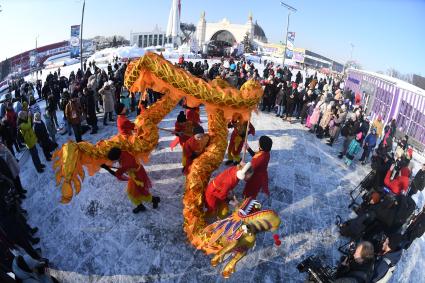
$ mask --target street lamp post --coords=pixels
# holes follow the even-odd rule
[[[281,1],[281,6],[283,6],[288,9],[287,26],[286,30],[285,43],[283,55],[283,69],[285,66],[285,61],[287,45],[287,41],[289,29],[290,17],[291,12],[295,12],[298,10],[293,7]]]
[[[80,30],[80,66],[82,73],[83,71],[83,24],[84,16],[85,4],[85,0],[84,0],[83,4],[82,13],[81,23]]]
[[[35,62],[36,78],[36,83],[38,80],[38,59],[37,61],[38,55],[37,46],[37,42],[39,35],[37,35],[35,39]]]

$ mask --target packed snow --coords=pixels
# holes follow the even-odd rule
[[[358,185],[371,168],[359,165],[349,170],[337,156],[340,144],[329,147],[312,135],[301,124],[291,124],[284,122],[273,115],[261,113],[253,114],[252,122],[256,129],[256,137],[249,137],[249,144],[256,150],[258,138],[262,135],[269,135],[274,141],[269,168],[271,198],[259,195],[264,208],[276,209],[282,220],[282,226],[279,232],[282,236],[282,246],[274,246],[271,232],[260,234],[255,248],[237,266],[237,272],[227,281],[220,276],[222,265],[215,269],[210,266],[210,257],[194,249],[188,242],[183,230],[182,201],[184,178],[181,173],[181,148],[170,151],[169,142],[175,137],[167,132],[161,132],[158,146],[145,168],[153,183],[153,192],[161,197],[160,209],[154,210],[149,207],[147,211],[136,215],[132,213],[132,206],[125,193],[126,183],[118,180],[103,170],[90,178],[87,174],[80,193],[67,205],[60,204],[60,188],[56,187],[52,163],[45,162],[39,149],[39,156],[48,166],[44,174],[38,174],[27,155],[21,162],[21,176],[24,187],[28,190],[28,196],[23,205],[28,211],[30,225],[39,227],[40,245],[44,257],[50,258],[53,275],[63,282],[258,282],[303,282],[306,274],[299,274],[295,266],[308,255],[322,255],[328,264],[335,264],[340,257],[337,247],[348,241],[339,236],[334,224],[336,214],[345,219],[350,218],[349,201],[349,191]],[[413,282],[424,283],[423,270],[425,266],[425,241],[423,237],[414,242],[399,263],[391,282]],[[99,122],[99,133],[95,135],[84,134],[83,139],[94,143],[101,139],[106,139],[117,133],[115,123],[105,127]],[[160,123],[160,127],[172,129],[177,115],[181,109],[178,107]],[[79,68],[79,64],[61,67],[61,74],[66,76]],[[59,136],[58,142],[62,144],[74,136]],[[202,110],[203,127],[207,128],[207,114]],[[50,71],[44,70],[42,76],[43,81]],[[243,188],[239,186],[235,191],[240,196]],[[224,164],[215,172],[214,176],[225,168]],[[424,195],[419,195],[419,202],[424,202]],[[96,53],[93,58],[104,58]],[[118,53],[109,52],[105,57]],[[256,64],[261,70],[263,65]]]
[[[187,241],[183,231],[182,202],[184,179],[181,173],[181,148],[170,151],[169,142],[174,138],[169,132],[161,132],[158,148],[153,152],[150,162],[145,167],[154,184],[153,192],[161,197],[160,208],[135,215],[131,212],[132,206],[125,194],[126,183],[118,181],[104,171],[84,180],[81,193],[67,205],[60,204],[60,189],[55,187],[54,174],[51,167],[42,175],[37,174],[29,159],[23,166],[21,175],[29,196],[23,205],[29,212],[29,223],[40,228],[41,248],[44,256],[51,260],[54,275],[64,282],[224,282],[220,274],[220,268],[212,268],[209,263],[210,257],[194,249]],[[306,276],[296,271],[296,265],[305,257],[312,254],[323,255],[328,263],[334,263],[341,257],[335,248],[345,242],[339,237],[334,223],[336,215],[340,215],[345,219],[349,217],[350,211],[347,207],[349,200],[348,192],[358,184],[368,171],[367,167],[357,166],[355,170],[347,169],[337,157],[338,146],[330,148],[310,134],[300,124],[288,124],[270,114],[253,114],[252,122],[256,128],[256,137],[249,137],[251,147],[257,148],[257,141],[260,135],[269,135],[274,141],[269,167],[271,198],[267,199],[262,194],[259,198],[265,208],[272,208],[278,212],[282,220],[281,234],[283,239],[281,247],[273,246],[272,233],[259,234],[255,249],[237,265],[237,271],[227,282],[301,282]],[[425,282],[421,270],[424,265],[425,242],[423,238],[414,243],[403,257],[391,282]],[[105,139],[117,133],[115,125],[101,126],[98,135],[86,134],[83,138],[93,143],[100,139]],[[182,109],[177,108],[159,124],[165,128],[172,128],[177,114]],[[201,117],[205,129],[207,125],[206,116],[204,111]],[[61,136],[59,142],[65,142],[69,136]],[[214,175],[226,168],[222,165]],[[240,196],[242,187],[235,189]]]

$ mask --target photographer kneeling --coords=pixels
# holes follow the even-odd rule
[[[358,244],[352,257],[346,257],[342,262],[338,268],[336,274],[334,283],[365,283],[370,282],[373,275],[374,267],[374,246],[369,242],[365,241]]]

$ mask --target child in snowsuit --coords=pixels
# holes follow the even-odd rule
[[[228,213],[227,199],[230,192],[236,187],[240,180],[249,180],[253,173],[253,171],[251,167],[251,163],[248,163],[244,165],[233,166],[223,171],[210,182],[206,190],[205,195],[206,206],[209,214],[215,214],[220,218],[224,218]]]
[[[135,157],[128,152],[114,146],[108,153],[108,159],[114,162],[119,162],[120,168],[115,171],[106,165],[104,163],[101,167],[122,181],[128,181],[127,188],[127,195],[131,202],[137,207],[132,210],[135,214],[146,210],[146,208],[143,204],[143,202],[152,202],[154,210],[157,208],[161,198],[155,196],[151,196],[150,189],[152,187],[151,182],[143,166],[136,161]]]
[[[268,197],[270,194],[268,188],[268,173],[267,169],[270,158],[270,153],[273,143],[270,137],[266,136],[261,136],[259,142],[259,151],[255,152],[250,148],[248,146],[247,150],[252,157],[251,164],[254,174],[247,182],[244,189],[243,194],[245,198],[250,197],[256,198],[261,189]]]
[[[356,136],[356,138],[352,140],[348,148],[347,152],[345,156],[345,164],[348,166],[350,166],[356,155],[360,152],[361,148],[361,146],[360,142],[362,138],[362,134],[360,131]]]

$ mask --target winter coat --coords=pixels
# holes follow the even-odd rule
[[[35,133],[33,129],[32,130],[31,118],[28,114],[28,119],[26,122],[22,122],[19,126],[19,129],[21,134],[24,139],[25,145],[26,143],[27,148],[31,149],[32,148],[36,145],[37,141],[37,138]]]
[[[275,104],[281,106],[283,106],[284,105],[286,101],[285,92],[283,88],[281,87],[280,87],[278,92],[276,96]]]
[[[328,126],[332,118],[332,116],[333,112],[330,110],[326,110],[324,113],[322,118],[319,124],[320,127],[324,129]]]
[[[47,130],[49,133],[50,137],[54,138],[56,134],[57,131],[56,128],[52,122],[51,118],[46,113],[42,115],[45,121],[45,125]]]
[[[376,130],[376,132],[379,138],[381,138],[383,134],[383,125],[382,121],[380,121],[377,119],[373,121],[372,128],[375,128]]]
[[[400,170],[401,174],[397,176],[392,180],[391,179],[392,171],[388,170],[384,180],[384,183],[387,188],[391,190],[391,192],[397,195],[399,195],[402,193],[406,193],[408,189],[409,185],[409,169],[405,167]]]
[[[102,87],[99,91],[100,94],[102,95],[104,112],[106,113],[115,111],[114,110],[115,104],[115,87],[112,86],[111,85],[109,89],[105,89],[105,87]]]
[[[31,105],[29,109],[32,114],[38,113],[42,113],[41,112],[40,108],[37,103],[33,103],[35,104]]]
[[[86,100],[86,109],[85,109],[87,117],[87,123],[90,125],[97,123],[96,108],[95,98],[94,93],[92,90],[89,90],[89,93],[85,96]]]
[[[228,83],[232,86],[236,88],[238,84],[238,77],[234,74],[230,74],[232,75],[229,75],[226,79]]]
[[[336,139],[339,135],[341,128],[347,116],[347,112],[343,111],[345,112],[339,113],[339,115],[334,121],[333,126],[329,129],[329,133],[332,138]]]
[[[73,125],[77,125],[81,123],[82,109],[79,100],[79,98],[72,98],[68,103],[66,106],[65,111],[65,115],[67,120]]]
[[[377,135],[375,134],[370,133],[366,138],[364,142],[364,146],[366,147],[366,145],[369,149],[373,149],[376,145],[377,139]]]
[[[403,249],[399,249],[398,251],[392,251],[379,257],[375,263],[374,270],[374,274],[372,278],[372,283],[375,283],[381,280],[383,280],[380,282],[388,282],[392,275],[394,271],[395,267],[401,258]]]
[[[10,170],[13,177],[14,178],[16,178],[19,174],[20,171],[19,166],[15,158],[12,154],[7,147],[2,144],[0,144],[0,156],[7,164]]]
[[[356,155],[360,152],[361,148],[360,142],[355,139],[353,139],[350,144],[347,151],[347,157],[351,160],[353,160]]]
[[[415,194],[418,190],[421,191],[424,189],[425,185],[425,171],[421,169],[416,173],[416,174],[411,184],[411,189],[413,194]]]
[[[38,142],[43,146],[49,146],[51,143],[46,127],[43,121],[34,121],[33,129],[37,137]]]
[[[310,118],[310,124],[312,125],[316,125],[318,122],[320,118],[321,111],[320,110],[320,106],[318,103],[314,109],[312,114]]]
[[[20,279],[22,283],[53,283],[53,281],[49,275],[45,274],[38,274],[40,273],[26,271],[22,269],[18,266],[17,260],[16,257],[13,261],[12,266],[12,270],[16,277]],[[32,270],[36,269],[36,268],[42,264],[43,263],[39,262],[30,256],[26,254],[27,255],[23,255],[24,260],[28,267]]]

